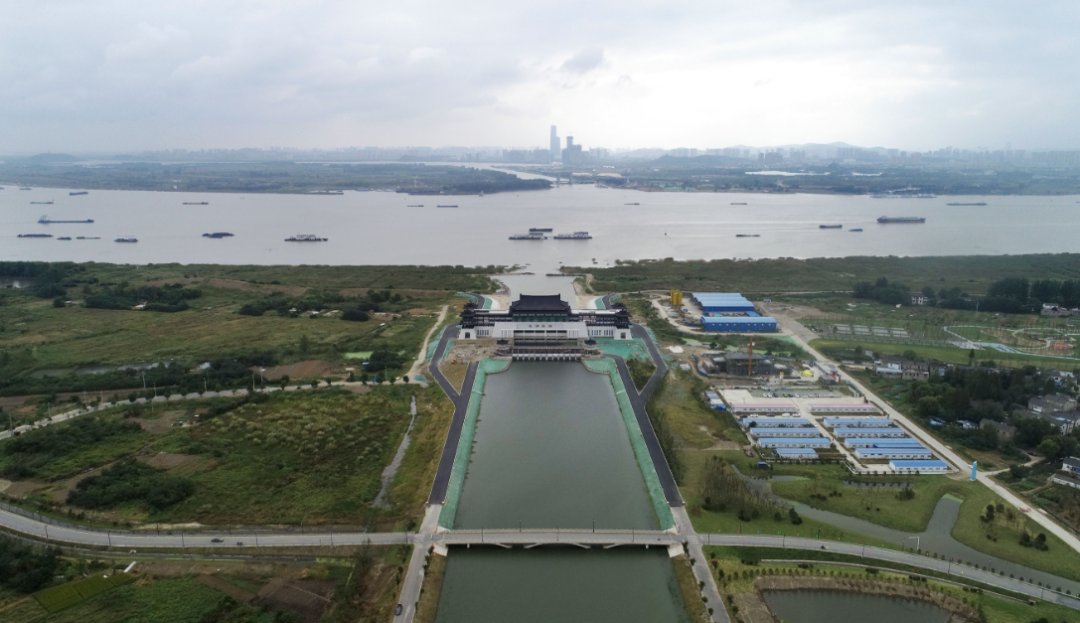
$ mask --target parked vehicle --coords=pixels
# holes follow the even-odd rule
[[[221,538],[212,538],[211,541],[213,543],[221,543],[225,540]]]

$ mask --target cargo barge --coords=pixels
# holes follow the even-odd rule
[[[325,242],[329,240],[328,238],[322,238],[315,235],[307,234],[301,234],[288,238],[286,238],[285,241],[290,242]]]
[[[926,219],[923,217],[905,216],[907,217],[892,217],[882,216],[877,219],[877,222],[881,224],[906,224],[925,223]]]
[[[525,234],[516,234],[509,237],[510,240],[546,240],[547,236],[540,232],[530,232]]]
[[[559,240],[588,240],[593,238],[587,231],[578,231],[571,234],[559,234],[554,236],[554,239]]]
[[[183,202],[182,206],[183,205],[209,205],[209,203],[204,201],[205,202]]]
[[[212,233],[205,233],[201,236],[208,238],[218,239],[228,237],[233,237],[234,234],[227,232],[214,232]]]
[[[44,214],[38,221],[39,224],[90,224],[94,223],[94,219],[74,220],[53,220]]]
[[[53,236],[52,234],[36,233],[29,234],[20,234],[16,237],[21,238],[52,238]]]
[[[69,192],[69,196],[73,196],[88,195],[88,191],[71,191],[73,192]]]
[[[821,229],[842,229],[844,225],[840,224],[822,224],[818,226]]]
[[[138,239],[134,237],[119,237],[115,239],[115,242],[122,243],[137,243]]]

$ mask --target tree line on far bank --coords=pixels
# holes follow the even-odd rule
[[[1039,313],[1044,304],[1054,304],[1070,308],[1080,307],[1080,280],[1060,280],[1050,279],[1030,280],[1026,278],[1005,278],[993,282],[985,296],[973,296],[957,287],[937,290],[927,284],[917,293],[904,283],[892,282],[881,276],[874,282],[859,282],[854,285],[854,298],[873,300],[888,305],[912,305],[912,295],[926,296],[928,305],[949,309],[970,310],[1004,313]]]

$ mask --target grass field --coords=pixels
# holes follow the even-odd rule
[[[851,476],[841,466],[824,465],[806,468],[807,480],[774,483],[772,488],[779,496],[818,508],[862,519],[894,529],[910,532],[924,531],[941,495],[950,494],[963,499],[958,519],[952,530],[952,535],[956,540],[982,552],[1070,579],[1080,580],[1080,564],[1071,548],[1051,534],[1047,534],[1048,552],[1019,545],[1021,535],[1025,530],[1032,536],[1046,531],[1018,511],[1012,511],[1012,519],[1001,513],[990,523],[982,521],[981,516],[986,506],[1004,501],[981,483],[953,480],[945,476],[923,476],[907,479],[914,484],[915,498],[911,500],[898,500],[894,490],[853,487],[845,485],[840,481]],[[830,491],[840,491],[842,496],[828,496]]]
[[[437,556],[429,554],[427,565],[414,620],[417,623],[434,623],[436,619],[439,596],[446,570],[447,560],[446,556]]]
[[[44,589],[35,593],[34,597],[43,608],[50,613],[55,613],[115,588],[135,581],[137,577],[119,572],[109,574],[97,575],[85,579],[69,582],[53,587]]]
[[[706,383],[691,373],[672,368],[667,374],[666,380],[654,398],[656,404],[661,408],[669,427],[684,447],[691,449],[705,449],[711,447],[718,440],[727,440],[742,444],[746,443],[745,436],[728,413],[711,409],[700,399],[699,394],[705,390]]]
[[[55,308],[50,301],[23,295],[8,298],[6,305],[0,306],[0,350],[29,350],[33,361],[26,369],[61,369],[90,364],[114,364],[147,363],[178,360],[194,364],[210,359],[270,351],[278,354],[284,362],[321,357],[344,361],[344,352],[371,350],[377,344],[414,356],[437,315],[438,309],[449,297],[416,300],[415,305],[426,310],[424,314],[412,314],[388,321],[374,318],[365,322],[349,322],[336,318],[287,318],[274,315],[246,316],[235,313],[242,305],[260,298],[261,294],[202,285],[197,286],[205,293],[197,302],[200,308],[174,313],[142,312],[75,307]]]
[[[159,579],[146,583],[128,584],[110,592],[92,597],[42,618],[32,620],[36,623],[156,623],[162,621],[173,623],[203,623],[207,621],[227,621],[231,623],[272,623],[273,615],[234,600],[192,578]]]
[[[361,395],[336,389],[276,394],[266,401],[249,404],[193,427],[176,428],[159,435],[143,432],[106,437],[86,446],[76,445],[54,457],[42,470],[48,480],[73,475],[139,452],[147,460],[163,452],[178,459],[169,474],[186,477],[196,485],[192,497],[157,513],[140,505],[127,505],[101,513],[89,513],[88,521],[159,522],[200,522],[210,524],[322,524],[374,525],[394,529],[419,523],[452,412],[452,405],[436,386],[378,386]],[[410,419],[410,400],[416,394],[418,411],[411,444],[391,488],[388,509],[373,509],[371,504],[381,485],[381,473],[394,455]],[[48,490],[34,494],[29,501],[55,511],[61,511]],[[0,468],[11,461],[28,460],[20,455],[0,454]],[[187,404],[200,408],[227,402],[224,398]],[[62,423],[26,435],[41,435],[73,424]],[[122,407],[100,417],[120,420]]]
[[[369,518],[370,504],[379,490],[381,472],[392,457],[409,421],[409,403],[414,392],[420,389],[406,386],[383,386],[361,395],[341,391],[309,392],[275,396],[267,402],[248,405],[199,426],[168,435],[155,445],[155,450],[200,456],[201,468],[187,475],[196,483],[195,493],[189,499],[146,519],[154,521],[196,521],[213,524],[273,524],[362,523]],[[420,401],[418,408],[426,415],[433,406],[430,401]]]

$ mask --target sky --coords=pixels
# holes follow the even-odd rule
[[[834,141],[921,151],[949,146],[973,149],[1080,149],[1080,3],[1069,1],[936,0],[684,1],[635,0],[576,2],[297,0],[289,1],[221,0],[5,0],[0,15],[0,153],[97,152],[189,148],[499,145],[511,147],[547,146],[550,124],[588,148],[764,146]]]

